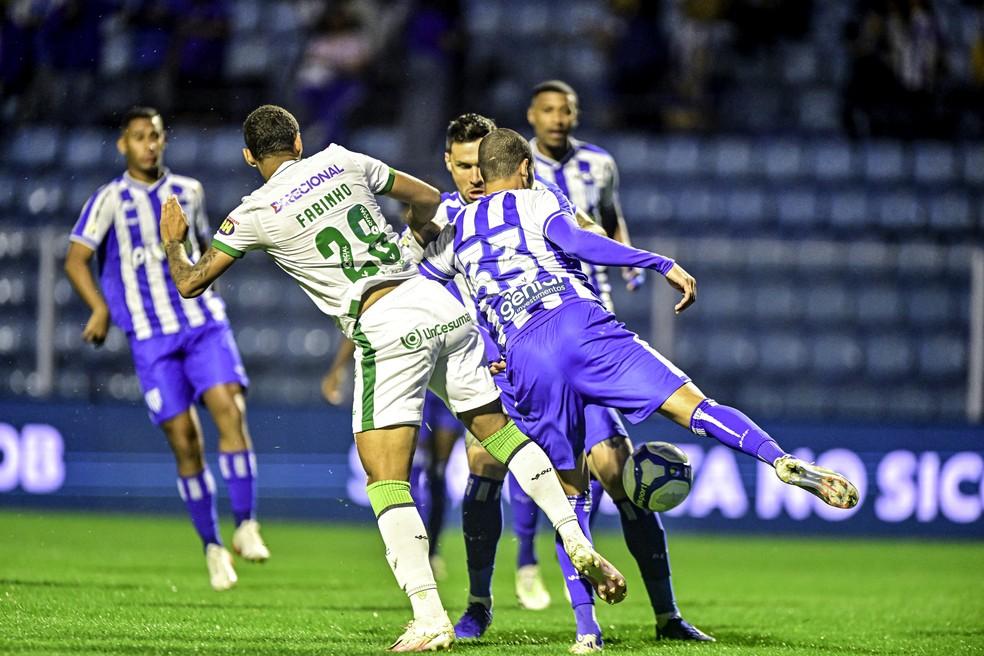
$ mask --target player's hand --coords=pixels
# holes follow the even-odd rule
[[[184,212],[177,200],[176,196],[171,195],[164,204],[162,208],[160,226],[160,230],[162,241],[166,244],[172,241],[184,242],[187,236],[188,230],[188,223]]]
[[[342,368],[329,370],[322,379],[321,384],[321,392],[324,399],[331,405],[341,405],[344,400],[344,395],[342,389],[346,379],[346,371]]]
[[[105,341],[109,329],[110,319],[108,309],[104,308],[100,308],[93,311],[83,330],[82,335],[83,341],[99,346]]]
[[[678,314],[682,312],[696,301],[697,295],[697,283],[694,277],[692,276],[678,264],[675,264],[666,275],[667,282],[675,289],[681,292],[684,297],[675,305],[675,313]]]
[[[624,267],[622,270],[622,277],[626,284],[626,289],[631,292],[635,291],[645,283],[646,278],[646,274],[645,270],[632,267]]]
[[[500,358],[500,360],[493,362],[489,362],[489,367],[490,373],[494,376],[500,374],[506,370],[506,362],[504,358]]]

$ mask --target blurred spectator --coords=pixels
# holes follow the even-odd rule
[[[616,35],[611,47],[612,88],[619,114],[618,124],[627,127],[643,129],[655,129],[660,127],[661,101],[666,92],[666,85],[670,54],[662,18],[663,8],[660,3],[637,0],[612,0],[611,7],[618,19]]]
[[[367,87],[364,74],[372,62],[374,52],[373,41],[367,30],[368,20],[358,2],[348,1],[337,5],[325,6],[314,24],[313,32],[308,39],[297,74],[297,90],[303,110],[302,124],[306,125],[305,135],[309,142],[309,147],[318,147],[343,139],[349,115],[365,96]]]
[[[0,118],[9,121],[19,114],[22,95],[28,90],[34,75],[36,65],[34,48],[35,34],[44,15],[35,10],[34,3],[30,0],[16,0],[4,4],[0,10],[0,96],[3,100],[0,106]]]
[[[170,0],[130,0],[124,8],[124,19],[132,30],[130,71],[134,74],[132,96],[144,103],[155,106],[165,115],[173,115],[173,69],[168,65],[178,17]]]
[[[405,72],[400,120],[404,156],[428,162],[434,160],[443,149],[443,137],[447,121],[461,108],[452,106],[456,101],[453,90],[460,89],[461,52],[463,37],[460,31],[461,8],[458,0],[418,0],[408,18],[405,31]]]
[[[176,0],[172,3],[180,18],[175,35],[173,65],[176,69],[176,97],[181,103],[175,108],[180,112],[200,115],[215,113],[217,118],[227,118],[228,110],[223,76],[230,28],[230,3],[225,0]]]
[[[946,59],[938,22],[930,0],[860,0],[856,14],[857,18],[847,25],[845,35],[852,58],[849,78],[844,94],[844,125],[850,136],[894,136],[906,138],[943,137],[952,132],[952,122],[943,110],[943,87]]]

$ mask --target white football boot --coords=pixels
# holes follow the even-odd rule
[[[439,617],[428,619],[414,619],[407,626],[404,632],[388,649],[392,652],[414,652],[437,651],[450,649],[455,639],[455,631],[446,613]]]
[[[627,592],[625,579],[618,569],[593,549],[592,545],[585,541],[564,541],[564,547],[575,569],[591,584],[599,598],[610,604],[617,604],[624,600]]]
[[[859,494],[857,488],[844,476],[831,470],[816,465],[787,454],[777,459],[774,463],[776,474],[785,483],[802,488],[813,494],[830,506],[843,509],[848,509],[856,506],[859,500]]]
[[[519,567],[516,572],[515,589],[518,602],[522,608],[535,611],[547,609],[551,602],[551,597],[544,585],[538,565],[532,564]]]
[[[206,562],[212,588],[217,591],[222,591],[230,589],[237,583],[238,578],[233,566],[232,556],[226,548],[217,544],[209,544],[206,549]]]
[[[586,654],[603,650],[601,639],[596,634],[577,634],[575,643],[569,648],[569,652],[573,654]]]
[[[260,562],[266,561],[270,557],[270,553],[259,532],[259,523],[255,520],[244,520],[234,532],[232,544],[234,551],[248,561]]]

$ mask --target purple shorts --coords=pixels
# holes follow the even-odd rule
[[[237,383],[246,389],[248,381],[231,329],[226,323],[210,322],[202,326],[170,335],[154,337],[144,340],[130,340],[136,373],[139,378],[151,419],[156,425],[183,413],[209,389],[220,384]]]
[[[511,389],[502,391],[511,403],[506,409],[514,416],[522,417],[522,428],[547,452],[557,469],[572,469],[580,451],[619,433],[611,433],[613,414],[602,411],[619,410],[633,423],[639,423],[659,408],[672,394],[689,380],[686,375],[627,328],[599,304],[588,301],[566,303],[548,318],[517,336],[507,348],[507,372]],[[588,447],[589,428],[593,443]],[[595,431],[608,434],[594,435]]]
[[[428,390],[424,401],[423,416],[418,438],[418,443],[424,443],[430,440],[431,435],[435,432],[440,431],[453,432],[459,436],[464,432],[464,427],[440,398],[435,394]]]

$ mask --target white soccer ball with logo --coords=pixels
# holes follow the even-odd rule
[[[629,499],[636,505],[644,509],[656,512],[662,512],[672,509],[684,501],[690,492],[693,475],[691,466],[685,452],[675,445],[665,442],[656,441],[643,444],[636,448],[623,467],[622,476],[623,485]]]

